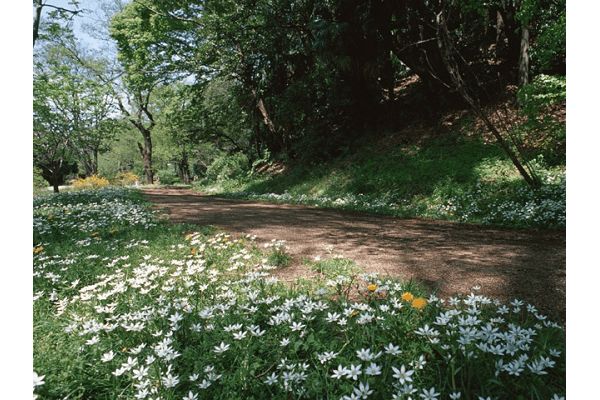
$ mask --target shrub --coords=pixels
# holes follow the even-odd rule
[[[113,184],[120,186],[124,186],[133,185],[136,181],[140,181],[140,178],[135,174],[131,172],[127,171],[127,172],[120,173],[116,175],[113,181]]]
[[[215,182],[223,180],[240,178],[246,175],[249,171],[249,167],[247,157],[241,153],[236,153],[232,155],[224,155],[216,159],[206,170],[206,179],[211,182]]]
[[[89,189],[101,189],[106,187],[110,184],[108,180],[104,177],[100,177],[96,175],[92,175],[92,176],[84,178],[79,178],[74,182],[73,187],[78,190]]]
[[[160,170],[156,172],[156,176],[159,180],[161,184],[170,185],[176,184],[177,183],[181,183],[181,180],[177,174],[176,171],[170,169],[166,169],[164,170]]]

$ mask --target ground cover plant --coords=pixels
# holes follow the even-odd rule
[[[459,140],[451,145],[444,138],[431,141],[425,145],[401,147],[384,155],[368,147],[353,159],[346,157],[326,163],[296,166],[288,172],[271,175],[252,174],[232,179],[200,181],[195,188],[206,193],[230,197],[380,213],[404,217],[432,218],[513,228],[562,229],[566,227],[566,169],[564,165],[552,165],[540,154],[532,162],[544,186],[532,189],[525,183],[507,157],[497,147],[484,144],[477,140]]]
[[[317,259],[303,261],[320,277],[290,285],[278,281],[270,272],[286,262],[284,242],[276,241],[266,248],[258,246],[254,237],[230,235],[209,227],[164,224],[135,190],[110,188],[48,195],[33,198],[33,314],[34,398],[155,399],[440,399],[555,399],[565,398],[565,330],[519,299],[503,305],[474,292],[465,298],[439,299],[416,282],[363,273],[350,261],[331,252]]]

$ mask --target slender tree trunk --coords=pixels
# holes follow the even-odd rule
[[[509,145],[495,126],[467,91],[462,77],[459,72],[458,65],[454,59],[450,51],[451,45],[447,28],[444,9],[437,16],[436,20],[437,26],[437,37],[439,50],[450,76],[453,85],[473,110],[484,122],[496,138],[503,148],[519,172],[528,184],[532,187],[539,187],[540,183],[536,176],[530,175],[525,169],[514,152],[511,149]]]
[[[99,150],[95,149],[93,151],[93,172],[96,176],[98,173],[98,151]]]
[[[35,15],[33,26],[33,47],[35,47],[35,43],[38,37],[39,26],[41,17],[41,12],[43,7],[42,0],[37,0],[36,6]]]
[[[524,25],[521,30],[521,34],[520,53],[518,71],[518,84],[519,88],[520,88],[530,83],[530,78],[529,73],[530,69],[530,58],[529,51],[530,43],[529,39],[530,35],[529,27],[526,25]],[[524,106],[521,99],[517,97],[517,104],[518,108],[522,108]]]

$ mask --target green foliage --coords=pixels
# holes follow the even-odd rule
[[[48,184],[46,180],[42,177],[43,172],[41,168],[39,167],[34,167],[33,170],[33,188],[35,189],[39,189],[47,186]]]
[[[435,218],[519,228],[564,228],[566,224],[565,177],[564,164],[549,163],[541,154],[531,161],[546,186],[536,190],[527,187],[502,149],[497,145],[490,145],[478,140],[466,140],[454,135],[431,140],[421,146],[400,146],[386,153],[379,153],[368,147],[328,163],[314,164],[297,164],[282,174],[244,177],[234,182],[205,182],[201,188],[228,196],[268,201],[310,205],[389,214],[400,216]]]
[[[160,170],[156,171],[155,175],[159,180],[161,184],[170,185],[179,184],[177,183],[182,183],[176,171],[172,169],[163,169],[165,170]]]
[[[517,94],[524,106],[520,112],[526,117],[525,123],[516,129],[515,133],[523,143],[525,148],[530,150],[532,157],[542,156],[550,165],[564,165],[566,161],[566,125],[558,121],[551,111],[553,106],[566,103],[566,77],[560,76],[539,75],[533,79],[532,83],[521,88]]]
[[[246,156],[241,153],[235,153],[231,155],[224,154],[215,159],[211,165],[206,169],[205,178],[207,182],[213,182],[224,181],[232,179],[239,179],[247,176],[250,170]]]

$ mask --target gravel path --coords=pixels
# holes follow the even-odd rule
[[[366,271],[422,281],[431,291],[437,289],[437,297],[446,298],[459,294],[468,295],[474,286],[482,287],[478,293],[506,303],[516,298],[532,305],[555,320],[566,321],[566,230],[531,231],[500,229],[474,224],[462,224],[439,220],[411,219],[364,213],[353,213],[302,206],[220,198],[185,189],[175,188],[152,188],[143,191],[147,199],[168,212],[171,221],[216,226],[236,235],[245,234],[257,235],[259,242],[266,243],[273,239],[285,240],[295,261],[289,266],[274,273],[281,279],[291,281],[296,277],[314,274],[301,264],[302,257],[328,256],[327,248],[332,245],[334,254],[340,254],[353,260]]]

